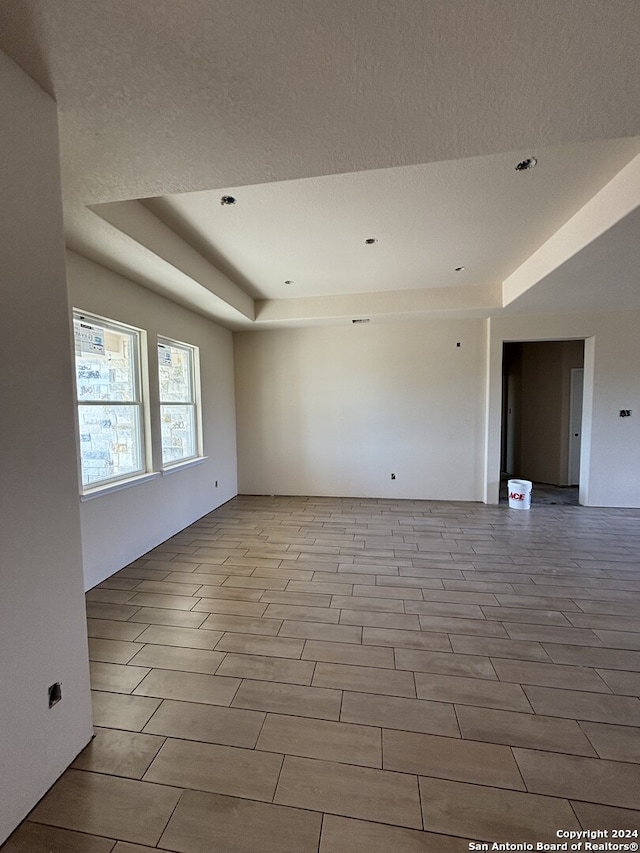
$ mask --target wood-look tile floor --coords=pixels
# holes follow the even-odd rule
[[[450,853],[469,850],[469,841],[558,842],[557,830],[640,828],[640,511],[534,505],[529,512],[476,504],[323,498],[237,497],[122,570],[86,594],[96,736],[6,844],[2,853],[217,853]]]

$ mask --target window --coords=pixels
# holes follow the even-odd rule
[[[132,477],[146,471],[140,367],[142,331],[115,322],[74,311],[73,319],[74,325],[75,356],[82,484],[85,489]]]
[[[164,467],[201,456],[199,421],[199,398],[198,349],[192,346],[162,338],[158,339],[158,360],[162,447],[162,463]]]

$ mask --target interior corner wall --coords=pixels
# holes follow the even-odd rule
[[[161,453],[156,345],[158,334],[199,347],[202,400],[202,420],[205,461],[81,503],[81,516],[85,588],[90,588],[237,494],[236,438],[232,333],[205,318],[190,311],[73,252],[67,252],[67,269],[70,301],[73,307],[146,330],[149,377],[150,423],[156,466]]]
[[[0,267],[1,271],[0,356],[2,367],[0,430],[1,435],[0,560],[1,589],[0,604],[0,765],[3,784],[0,800],[0,840],[1,844],[88,742],[92,734],[87,645],[82,576],[70,343],[65,275],[56,104],[6,56],[0,52],[0,87],[2,198],[0,209]],[[57,681],[62,683],[62,700],[49,709],[48,687]]]
[[[497,503],[500,465],[500,423],[502,380],[502,348],[504,342],[576,339],[585,340],[583,414],[580,487],[580,499],[585,505],[611,507],[640,507],[640,457],[636,449],[640,446],[640,336],[636,333],[640,323],[640,312],[612,313],[596,314],[521,315],[507,314],[490,320],[487,425],[487,503]],[[632,409],[632,417],[621,418],[618,413],[623,409]]]
[[[561,342],[529,342],[522,345],[522,396],[520,431],[520,458],[515,475],[526,479],[543,483],[556,483],[559,466],[560,446],[558,438],[561,426],[562,381],[561,358]]]
[[[235,333],[236,391],[238,431],[239,491],[245,494],[276,494],[345,496],[478,501],[483,497],[482,463],[485,375],[485,320],[415,321]]]
[[[513,475],[537,482],[563,486],[568,484],[568,449],[570,389],[571,367],[583,367],[583,341],[568,341],[524,342],[521,346],[521,385],[520,432],[518,463]]]

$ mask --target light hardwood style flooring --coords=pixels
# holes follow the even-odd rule
[[[4,846],[2,853],[307,853],[450,853],[469,850],[469,841],[557,842],[556,830],[638,829],[640,820],[640,511],[533,505],[530,512],[470,503],[323,498],[238,497],[109,578],[86,595],[96,736]]]

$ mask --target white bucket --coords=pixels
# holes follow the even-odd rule
[[[514,479],[508,481],[508,491],[509,507],[516,509],[529,510],[531,505],[531,500],[532,482],[527,480]]]

